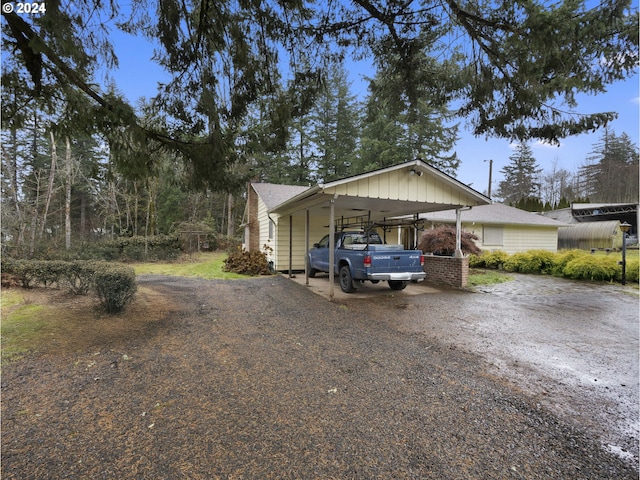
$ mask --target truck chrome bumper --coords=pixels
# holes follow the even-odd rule
[[[390,280],[395,281],[410,281],[423,279],[427,276],[425,272],[416,272],[412,273],[404,272],[400,272],[396,273],[377,273],[367,274],[367,280],[375,280],[386,281]]]

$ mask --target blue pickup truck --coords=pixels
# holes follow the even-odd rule
[[[343,231],[335,234],[335,271],[339,276],[340,288],[346,293],[350,293],[356,290],[358,282],[370,281],[377,284],[380,280],[388,281],[389,287],[394,290],[403,290],[409,281],[422,279],[426,276],[423,270],[424,256],[420,250],[404,250],[402,245],[386,245],[377,232]],[[329,235],[326,235],[309,250],[307,261],[308,272],[310,277],[315,277],[316,272],[329,272]]]

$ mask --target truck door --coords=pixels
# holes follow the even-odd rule
[[[326,235],[319,241],[314,254],[315,261],[313,267],[317,270],[328,272],[329,270],[329,235]]]

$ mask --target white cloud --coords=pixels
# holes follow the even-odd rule
[[[555,150],[562,148],[563,144],[564,143],[560,142],[560,145],[554,144],[540,140],[537,140],[533,145],[532,147],[535,148],[556,149]]]

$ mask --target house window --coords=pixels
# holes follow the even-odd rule
[[[268,237],[269,239],[273,239],[274,237],[274,231],[275,223],[271,220],[269,220],[269,230]]]
[[[491,245],[498,246],[503,246],[503,227],[497,227],[483,226],[483,246]]]

